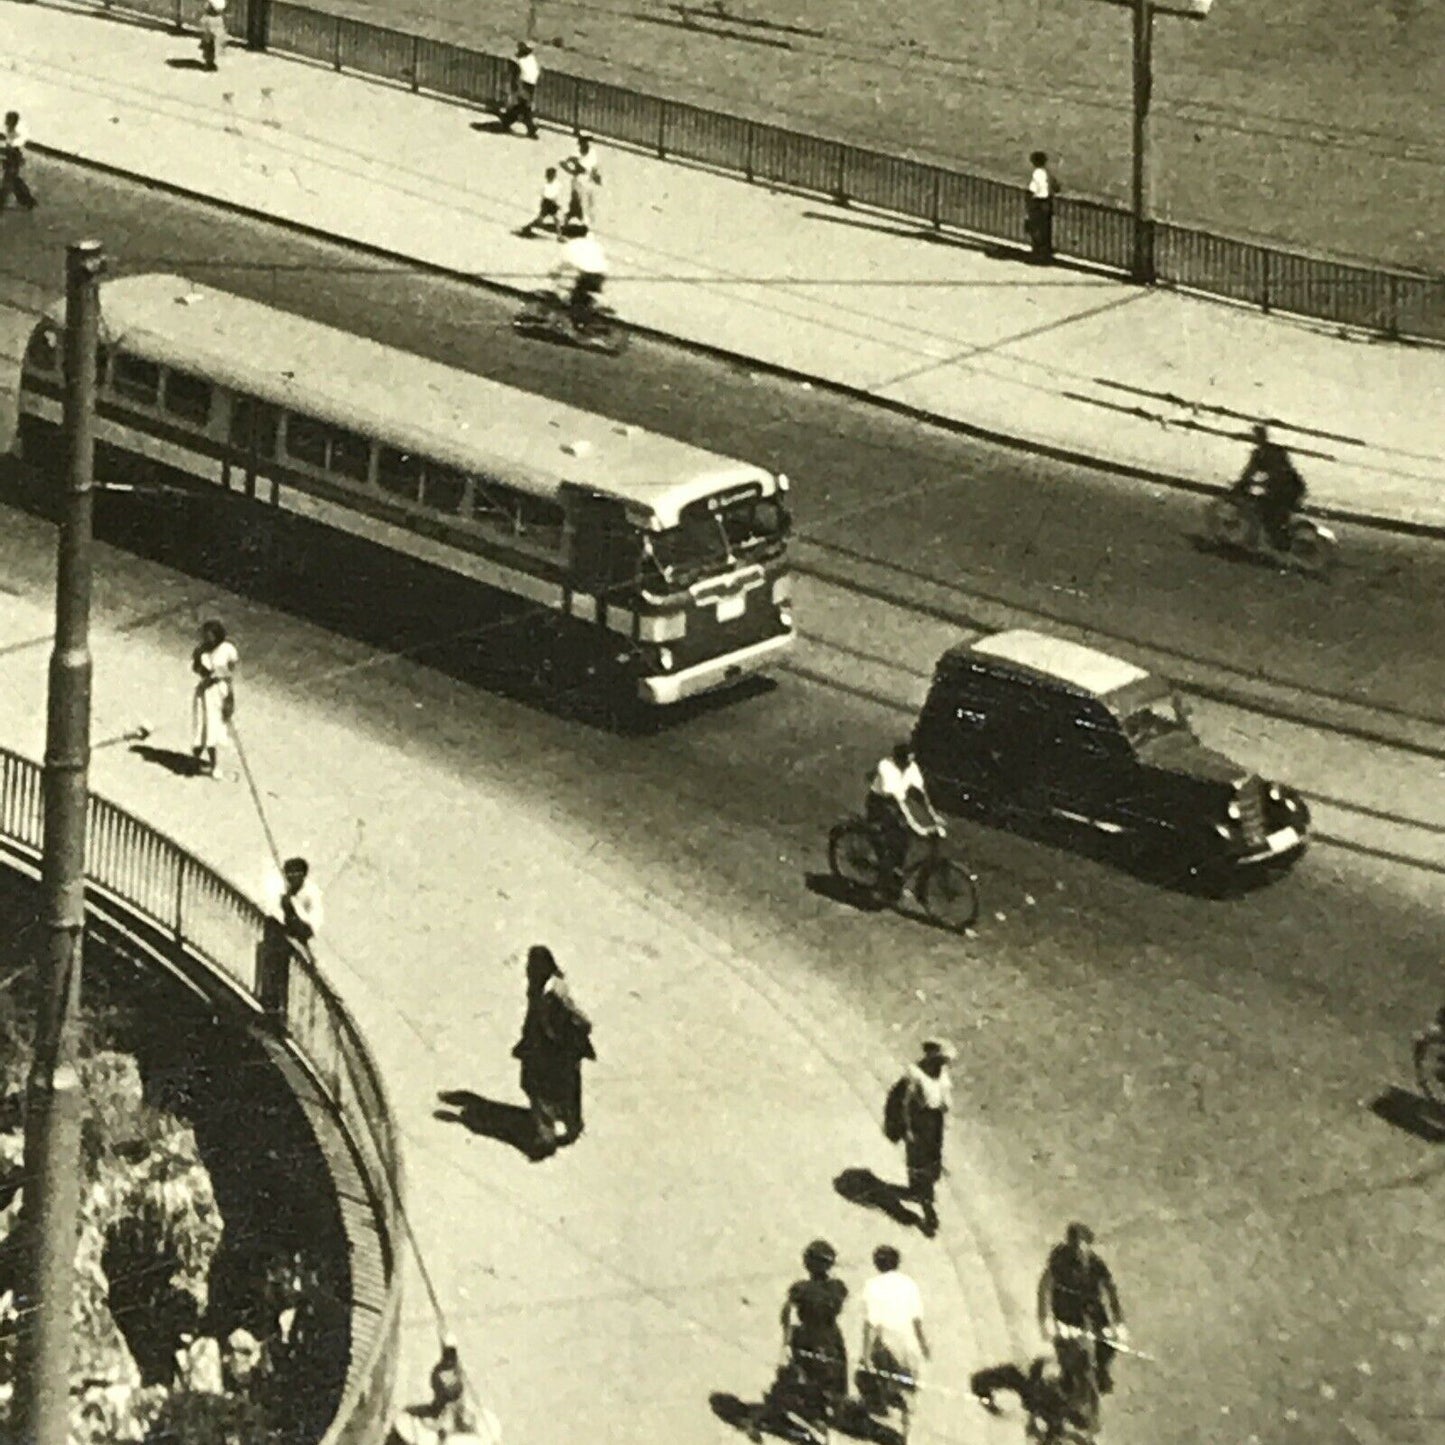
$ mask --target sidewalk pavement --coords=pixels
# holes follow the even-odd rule
[[[378,1060],[404,1139],[409,1216],[464,1362],[512,1445],[564,1440],[726,1445],[739,1437],[709,1406],[713,1394],[757,1400],[778,1357],[778,1309],[808,1239],[831,1238],[855,1298],[844,1319],[851,1353],[862,1331],[856,1301],[875,1244],[895,1241],[923,1291],[935,1357],[915,1439],[970,1444],[1016,1435],[1018,1421],[990,1422],[966,1394],[969,1372],[1030,1348],[1021,1326],[1036,1270],[1059,1219],[1039,1220],[1039,1201],[1007,1196],[988,1129],[962,1109],[951,1128],[941,1236],[931,1242],[839,1197],[833,1179],[849,1167],[897,1180],[902,1160],[879,1130],[885,1087],[917,1043],[877,1029],[744,897],[712,905],[704,862],[646,861],[646,839],[599,840],[567,810],[567,743],[544,718],[508,719],[510,704],[480,709],[464,685],[234,598],[226,618],[245,650],[238,722],[270,822],[283,848],[309,857],[325,896],[327,924],[316,950]],[[96,580],[94,732],[103,737],[146,719],[163,748],[186,749],[192,622],[215,609],[205,584],[114,553]],[[480,1126],[522,1103],[510,1051],[523,1015],[525,948],[540,940],[552,946],[594,1022],[598,1062],[586,1067],[587,1134],[542,1165],[439,1114],[445,1091],[469,1094]],[[155,825],[256,897],[267,869],[265,836],[230,749],[223,782],[182,778],[117,746],[92,755],[91,787]],[[25,560],[9,571],[0,612],[0,739],[35,758],[43,752],[51,529],[17,516]],[[409,1264],[399,1376],[401,1401],[421,1401],[439,1338],[423,1285]]]
[[[633,323],[982,432],[1200,488],[1225,486],[1243,467],[1251,421],[1266,417],[1300,459],[1317,511],[1402,527],[1445,531],[1445,451],[1437,420],[1445,410],[1445,350],[1392,344],[1062,267],[1033,268],[1005,249],[630,153],[603,143],[598,229],[614,261],[609,293],[622,315]],[[433,265],[530,290],[554,264],[550,242],[511,234],[534,213],[543,167],[566,155],[569,138],[548,130],[537,143],[479,129],[486,117],[450,103],[295,61],[230,49],[217,75],[167,63],[193,55],[195,41],[73,12],[0,0],[0,27],[9,36],[5,107],[22,111],[38,144]]]

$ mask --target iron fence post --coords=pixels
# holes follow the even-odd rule
[[[177,945],[183,945],[185,940],[184,921],[185,873],[185,861],[183,855],[177,857],[174,900],[174,937]]]
[[[341,52],[342,18],[338,15],[335,20],[333,46],[333,67],[338,72],[342,70]]]
[[[744,153],[744,172],[746,180],[751,184],[755,182],[755,144],[756,124],[751,121],[746,121],[746,139]]]
[[[941,181],[942,173],[939,167],[932,167],[931,195],[930,202],[931,223],[934,229],[938,230],[942,228],[941,209]]]
[[[1399,336],[1399,286],[1400,278],[1391,272],[1387,277],[1387,306],[1384,335],[1387,339],[1396,340]]]
[[[848,147],[839,144],[837,148],[837,162],[833,198],[836,204],[846,207],[849,203],[845,182]]]
[[[172,29],[173,33],[179,35],[184,34],[183,9],[183,0],[175,0],[174,15]]]
[[[660,100],[659,105],[657,141],[657,154],[659,159],[665,159],[666,155],[667,121],[667,102],[665,98]]]
[[[412,36],[410,72],[410,87],[413,93],[418,93],[420,88],[419,79],[420,47],[421,41],[419,36]]]
[[[1270,312],[1272,303],[1271,288],[1271,259],[1273,252],[1266,247],[1262,252],[1262,267],[1260,309],[1265,315]]]

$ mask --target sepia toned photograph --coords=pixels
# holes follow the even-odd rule
[[[0,1345],[0,1445],[1438,1445],[1445,1425],[1445,4],[1419,0],[141,0],[0,0]]]

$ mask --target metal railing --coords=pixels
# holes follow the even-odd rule
[[[354,1151],[373,1200],[386,1266],[387,1293],[368,1356],[350,1371],[347,1390],[323,1445],[378,1445],[390,1427],[402,1295],[396,1243],[401,1237],[401,1165],[398,1132],[379,1072],[349,1011],[310,960],[293,950],[285,1039],[322,1091]],[[168,838],[105,799],[91,795],[87,823],[87,885],[122,903],[253,1002],[256,997],[256,958],[266,919],[258,906]],[[43,834],[42,769],[36,762],[0,747],[0,837],[38,856]]]
[[[974,173],[806,133],[549,69],[538,87],[535,112],[542,119],[672,159],[700,164],[760,182],[1016,245],[1024,244],[1024,188]],[[1154,281],[1258,307],[1395,336],[1445,340],[1445,276],[1371,267],[1157,221],[1153,224]],[[229,0],[227,27],[254,46],[471,104],[491,107],[507,96],[511,65],[499,56],[278,0]],[[1056,254],[1128,275],[1134,260],[1133,218],[1124,207],[1064,195],[1054,204]],[[95,5],[176,20],[198,13],[200,0],[81,0]]]

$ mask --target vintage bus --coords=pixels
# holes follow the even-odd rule
[[[220,498],[262,529],[299,517],[466,578],[551,615],[583,656],[593,656],[643,702],[663,705],[730,684],[777,661],[793,643],[785,477],[441,364],[175,275],[143,274],[102,283],[95,477],[102,488]],[[61,456],[63,301],[34,330],[23,363],[19,421],[22,454],[38,475],[53,474]]]

